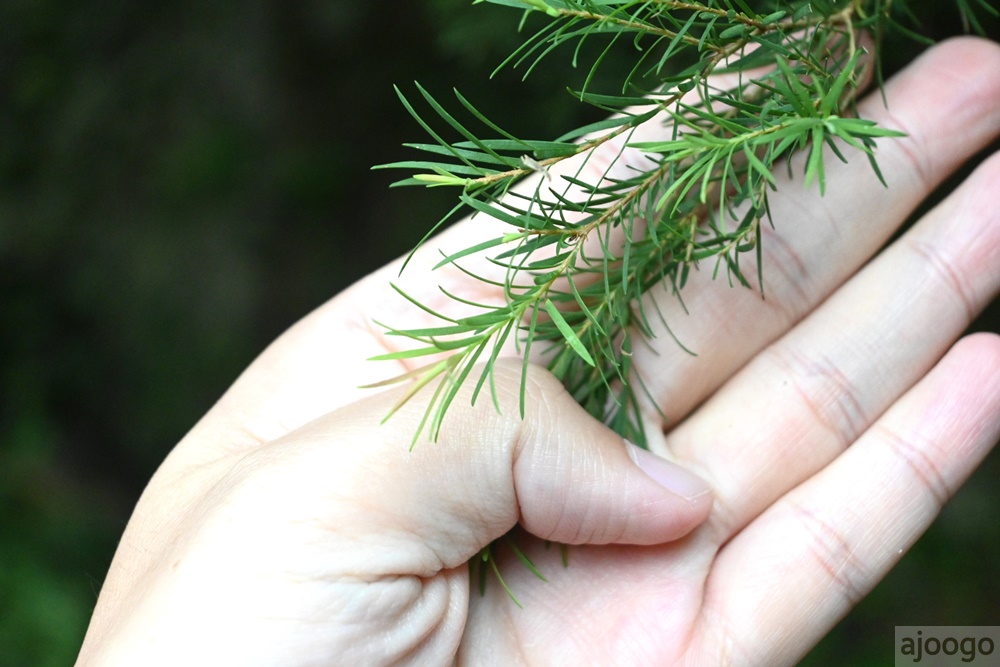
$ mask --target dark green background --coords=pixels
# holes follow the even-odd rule
[[[505,125],[537,138],[551,138],[591,115],[565,95],[569,54],[556,55],[525,83],[509,73],[488,84],[486,75],[516,43],[517,12],[455,0],[408,3],[368,3],[344,0],[123,2],[119,0],[3,0],[0,4],[0,665],[57,665],[72,662],[118,538],[142,487],[164,455],[265,345],[299,317],[362,275],[406,250],[446,208],[453,192],[386,189],[394,174],[368,171],[371,165],[410,157],[399,144],[424,138],[395,99],[392,86],[418,80],[443,97],[453,84]],[[994,454],[891,576],[812,654],[809,664],[888,664],[895,624],[1000,624],[1000,494],[996,491],[1000,462]],[[959,30],[949,3],[912,3],[944,15],[926,23],[940,38]],[[921,46],[894,47],[890,71],[912,58]],[[980,329],[999,330],[996,304]]]

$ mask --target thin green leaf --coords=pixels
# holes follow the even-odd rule
[[[509,242],[509,237],[505,235],[501,237],[497,237],[474,245],[447,256],[437,263],[433,268],[435,270],[449,264],[453,263],[457,260]]]
[[[443,351],[435,346],[404,350],[373,356],[368,358],[369,361],[386,361],[410,359],[435,354],[439,354]],[[387,383],[390,384],[401,380],[395,378]],[[369,388],[377,385],[368,385]]]
[[[567,322],[562,314],[556,307],[550,299],[546,299],[544,306],[546,311],[569,346],[590,366],[595,366],[595,362],[572,328]]]

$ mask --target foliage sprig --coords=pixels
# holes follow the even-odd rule
[[[890,30],[918,40],[924,39],[905,24],[913,19],[908,2],[901,0],[705,0],[698,2],[655,0],[473,0],[522,10],[521,31],[535,30],[499,67],[523,68],[526,76],[554,52],[571,48],[573,67],[585,66],[584,84],[571,93],[581,102],[610,113],[608,119],[576,128],[553,140],[524,140],[492,121],[458,91],[454,93],[463,121],[417,83],[422,111],[397,87],[403,105],[434,142],[406,144],[424,157],[380,166],[412,172],[394,186],[455,187],[459,203],[428,232],[419,246],[460,212],[498,220],[508,230],[442,257],[436,268],[450,265],[505,295],[501,303],[477,303],[442,290],[464,316],[436,312],[396,287],[397,292],[438,321],[436,326],[406,329],[386,326],[387,335],[408,339],[416,346],[374,358],[380,360],[432,360],[375,386],[409,382],[409,388],[390,415],[420,391],[438,381],[412,443],[425,434],[436,440],[450,405],[467,382],[474,382],[473,403],[487,390],[499,410],[494,379],[495,361],[512,341],[528,365],[534,345],[544,345],[548,368],[589,413],[640,446],[647,442],[640,406],[644,385],[631,363],[634,346],[654,334],[654,321],[671,331],[656,303],[642,297],[657,284],[679,298],[692,269],[709,263],[731,283],[751,287],[740,261],[745,252],[755,253],[756,283],[763,298],[762,225],[769,221],[768,195],[777,188],[776,171],[802,165],[804,185],[826,190],[825,163],[828,153],[845,162],[850,150],[865,156],[884,185],[875,154],[876,139],[902,135],[857,116],[855,103],[871,72],[881,85],[880,44]],[[635,51],[635,63],[616,92],[593,92],[594,77],[610,50],[623,43]],[[469,573],[484,588],[488,569],[518,605],[497,566],[494,545],[488,545],[473,562]],[[594,150],[616,140],[620,151],[596,180],[583,176]],[[988,0],[955,0],[965,26],[983,32],[977,12],[998,13]],[[462,259],[481,254],[502,270],[503,280],[478,275],[462,266]],[[662,122],[666,139],[637,141],[633,136],[643,124]],[[528,569],[545,580],[510,535],[501,540]],[[521,415],[525,408],[526,367],[521,374]],[[604,40],[594,56],[583,47],[592,40]],[[535,174],[532,187],[514,188],[515,183]],[[624,160],[626,149],[643,158]]]
[[[751,285],[740,264],[743,253],[756,253],[757,282],[762,292],[761,233],[779,168],[791,169],[793,153],[804,153],[804,181],[824,191],[827,151],[845,162],[848,149],[864,154],[881,180],[875,156],[875,139],[900,135],[854,115],[854,105],[885,31],[902,26],[897,17],[907,9],[900,0],[707,1],[477,0],[523,10],[522,29],[544,20],[500,67],[525,68],[525,77],[556,50],[571,48],[574,67],[582,66],[585,42],[605,40],[587,65],[582,88],[571,92],[581,101],[611,113],[608,119],[569,131],[555,140],[526,140],[504,130],[455,90],[458,112],[453,112],[417,83],[415,101],[396,88],[403,105],[434,142],[407,144],[425,157],[382,166],[412,171],[397,186],[455,187],[459,204],[424,239],[462,210],[499,220],[510,230],[443,257],[440,268],[483,252],[505,271],[502,282],[474,274],[471,278],[494,285],[506,296],[502,304],[474,303],[450,294],[464,317],[434,311],[411,299],[441,324],[417,329],[387,327],[389,335],[410,339],[416,347],[375,357],[384,360],[432,358],[431,362],[380,384],[412,382],[403,402],[437,380],[429,408],[414,441],[424,432],[437,437],[449,407],[466,381],[474,381],[473,401],[487,389],[494,397],[493,366],[503,348],[511,342],[521,346],[526,365],[533,345],[545,344],[548,367],[590,413],[640,445],[646,442],[639,406],[642,381],[630,364],[636,337],[652,336],[654,317],[669,332],[669,324],[641,296],[659,283],[678,296],[693,268],[709,263],[733,283]],[[636,50],[635,64],[618,91],[598,93],[589,88],[608,51],[622,42]],[[593,150],[616,138],[645,158],[625,172],[608,167],[596,181],[582,175]],[[660,142],[638,142],[631,139],[637,128],[649,122],[664,122],[670,135]],[[534,190],[513,189],[514,183],[539,173]],[[875,49],[872,57],[860,43],[859,34],[871,35]],[[974,18],[973,0],[959,0],[962,14]],[[574,158],[576,167],[551,175],[559,164]]]

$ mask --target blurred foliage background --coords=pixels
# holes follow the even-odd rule
[[[599,115],[576,104],[564,91],[573,80],[568,53],[554,56],[522,84],[519,73],[505,72],[489,83],[489,73],[517,43],[517,12],[455,0],[388,5],[342,0],[186,0],[155,4],[108,0],[4,0],[0,5],[0,665],[68,665],[74,658],[118,538],[143,486],[165,454],[267,343],[302,315],[369,271],[408,249],[449,205],[453,192],[386,189],[395,174],[368,170],[371,165],[410,157],[399,144],[425,138],[397,101],[391,86],[417,80],[442,97],[455,85],[487,113],[518,132],[546,139]],[[807,664],[888,664],[896,624],[1000,624],[999,456],[993,455],[891,576],[812,653]],[[939,39],[962,31],[951,2],[915,2],[926,33]],[[888,73],[910,61],[924,46],[900,40],[889,52]],[[999,331],[997,304],[974,327]],[[602,71],[609,82],[618,77],[625,60],[612,59]]]

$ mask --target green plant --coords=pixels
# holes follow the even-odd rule
[[[492,388],[493,366],[504,346],[514,340],[526,361],[534,345],[545,345],[548,367],[591,414],[641,446],[646,442],[639,406],[644,386],[629,362],[637,337],[652,335],[654,318],[663,318],[641,298],[650,287],[662,283],[679,298],[692,268],[708,265],[732,284],[753,285],[740,264],[744,253],[756,253],[756,288],[764,292],[760,229],[768,220],[768,194],[776,187],[775,170],[792,168],[791,155],[803,152],[804,183],[825,190],[824,161],[827,150],[842,161],[850,150],[864,155],[880,180],[874,140],[901,135],[855,115],[855,102],[871,75],[881,84],[880,45],[892,30],[918,40],[911,3],[900,0],[706,0],[695,2],[664,0],[479,0],[523,11],[521,27],[530,36],[500,66],[524,69],[526,77],[556,50],[569,50],[586,76],[572,96],[611,114],[608,119],[571,130],[553,140],[528,140],[506,131],[455,90],[455,113],[417,84],[419,107],[399,89],[399,99],[434,142],[408,144],[425,158],[382,166],[410,170],[413,175],[395,184],[456,188],[459,202],[424,238],[462,212],[505,222],[509,230],[443,257],[438,266],[454,264],[483,252],[505,270],[502,282],[469,272],[472,279],[493,283],[507,296],[501,304],[475,303],[451,294],[462,317],[435,311],[396,290],[441,321],[439,326],[417,329],[388,328],[388,334],[413,340],[413,348],[376,357],[385,361],[431,357],[433,361],[383,383],[412,382],[403,402],[436,381],[426,415],[413,439],[438,436],[449,407],[465,382],[474,382],[473,401]],[[633,48],[635,65],[615,91],[592,91],[595,73],[611,48]],[[612,141],[644,156],[617,170],[613,159],[597,179],[585,175],[593,150]],[[982,30],[976,12],[997,13],[986,0],[956,0],[966,27]],[[632,136],[643,124],[658,122],[671,129],[667,140],[643,142]],[[516,189],[511,186],[530,175],[533,185]]]

